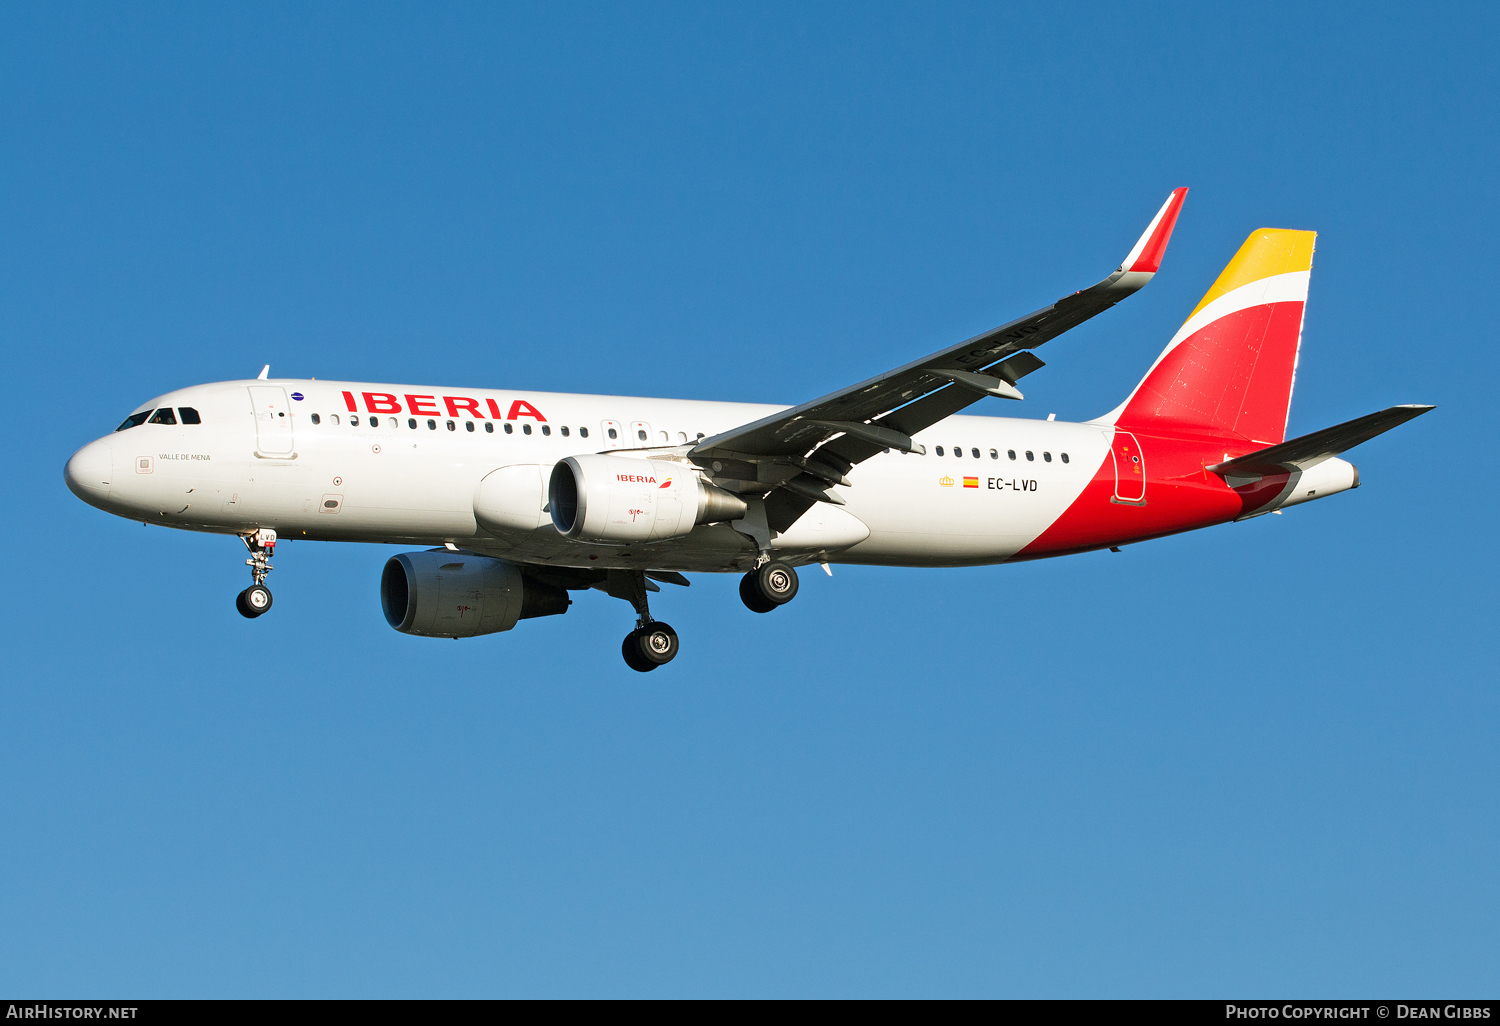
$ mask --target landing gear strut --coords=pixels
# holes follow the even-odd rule
[[[255,532],[241,536],[250,554],[245,563],[251,567],[253,584],[238,595],[236,601],[237,610],[247,618],[255,618],[270,610],[272,603],[272,594],[263,582],[273,567],[269,560],[274,553],[277,537],[273,529],[262,529]]]
[[[794,568],[785,562],[773,560],[746,574],[742,579],[739,590],[743,602],[750,609],[758,613],[768,613],[792,600],[796,596],[799,586],[798,577]]]
[[[648,672],[671,661],[679,651],[679,637],[670,625],[652,618],[649,611],[646,580],[644,572],[627,570],[610,570],[604,589],[609,595],[629,601],[637,613],[637,626],[625,638],[622,644],[622,654],[627,665],[638,672]]]

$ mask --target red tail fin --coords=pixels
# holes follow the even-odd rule
[[[1316,233],[1305,231],[1262,229],[1253,232],[1126,402],[1104,420],[1132,430],[1167,421],[1234,434],[1262,443],[1273,444],[1283,441],[1294,379]]]

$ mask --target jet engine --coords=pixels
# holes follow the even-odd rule
[[[623,543],[655,541],[686,536],[697,525],[740,519],[748,509],[740,497],[702,480],[693,468],[677,462],[596,454],[567,457],[552,469],[548,490],[549,508],[553,524],[564,537],[587,542]]]
[[[471,637],[510,630],[522,619],[566,613],[570,603],[565,590],[527,577],[517,565],[493,558],[439,549],[401,553],[387,560],[381,579],[381,607],[390,626],[403,633],[433,637]]]

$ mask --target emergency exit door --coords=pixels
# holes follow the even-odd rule
[[[257,439],[257,453],[269,456],[290,456],[293,452],[293,430],[287,394],[281,386],[260,385],[248,387],[255,416]]]
[[[1145,469],[1144,458],[1137,439],[1131,432],[1117,430],[1114,436],[1112,453],[1114,461],[1116,481],[1114,501],[1122,503],[1145,505]]]

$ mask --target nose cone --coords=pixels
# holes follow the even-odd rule
[[[66,464],[64,475],[69,489],[81,499],[89,504],[102,507],[108,498],[112,480],[112,450],[107,441],[101,439],[87,445],[74,454]]]

